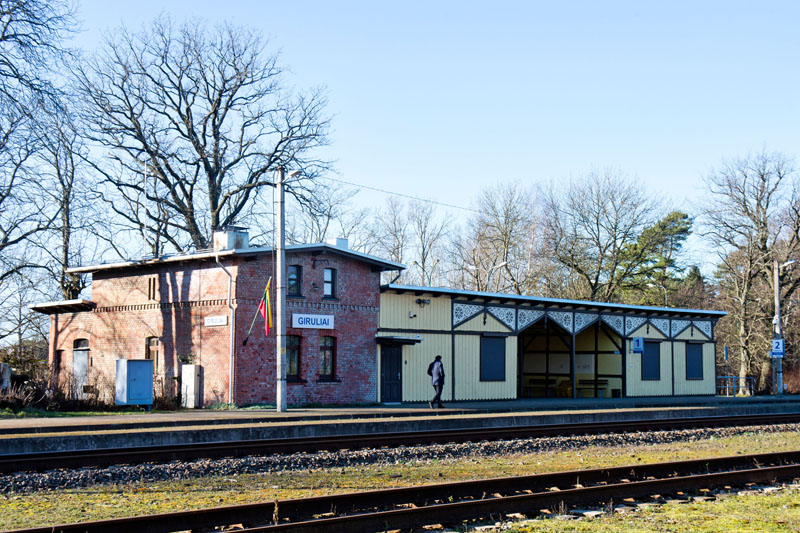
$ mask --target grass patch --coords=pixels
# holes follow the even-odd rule
[[[89,410],[85,411],[51,411],[27,407],[16,411],[9,408],[4,408],[0,409],[0,419],[17,418],[64,418],[88,416],[103,416],[114,415],[137,414],[143,414],[147,412],[145,409],[134,407],[123,407],[112,410],[96,411]],[[160,412],[169,412],[167,411],[155,411],[149,411],[153,413]]]
[[[541,453],[424,461],[274,473],[244,474],[224,477],[211,475],[195,479],[176,479],[168,482],[103,485],[87,488],[0,496],[0,530],[201,508],[385,488],[485,478],[680,460],[761,452],[772,452],[800,449],[800,433],[787,431],[771,433],[750,432],[732,437],[691,440],[658,445],[600,447],[551,451]],[[585,527],[576,523],[542,521],[541,527]],[[632,526],[633,530],[648,531],[659,528],[644,521]],[[695,504],[683,504],[676,514],[695,508]],[[756,510],[751,513],[751,519],[769,514]],[[618,527],[622,518],[608,518],[614,523],[607,527]],[[601,519],[586,523],[596,527],[604,527]],[[676,531],[668,526],[660,530]],[[772,501],[772,495],[763,501]]]
[[[659,531],[680,532],[761,531],[800,531],[800,489],[793,487],[770,494],[734,494],[713,502],[668,503],[614,516],[604,516],[589,520],[564,521],[549,519],[530,520],[514,524],[506,531],[514,533],[531,533],[547,531],[572,532],[646,532]]]

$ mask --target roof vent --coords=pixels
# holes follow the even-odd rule
[[[332,238],[325,240],[327,244],[343,249],[348,249],[348,238]]]
[[[223,226],[213,231],[213,238],[214,250],[245,249],[249,248],[249,235],[246,227],[236,226]]]

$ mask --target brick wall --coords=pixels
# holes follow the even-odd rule
[[[212,260],[184,262],[98,272],[93,276],[92,295],[96,308],[90,312],[51,315],[50,354],[52,364],[56,350],[62,350],[59,378],[65,385],[72,367],[72,350],[75,339],[88,339],[90,351],[89,384],[97,385],[107,400],[112,401],[116,358],[144,358],[147,337],[160,337],[160,352],[157,362],[156,393],[175,394],[181,360],[190,358],[203,367],[203,405],[228,401],[230,322],[220,326],[204,325],[207,317],[229,317],[227,303],[228,277]],[[325,403],[330,404],[375,402],[377,398],[377,369],[374,338],[377,331],[379,298],[379,273],[363,262],[333,253],[287,255],[287,264],[302,267],[302,298],[289,298],[287,302],[287,334],[301,336],[301,382],[288,384],[289,404]],[[274,331],[266,339],[260,315],[247,344],[243,344],[267,280],[273,274],[272,254],[257,256],[227,258],[223,262],[235,279],[233,290],[236,313],[234,349],[235,391],[236,404],[275,403],[276,364]],[[336,338],[335,380],[327,383],[319,379],[320,339],[325,334]],[[335,330],[295,329],[290,327],[292,312],[334,315]],[[324,299],[322,293],[324,268],[335,268],[337,272],[337,300]],[[270,296],[274,314],[276,289],[274,281]]]

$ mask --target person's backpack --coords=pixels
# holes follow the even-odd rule
[[[435,362],[431,362],[428,367],[427,372],[429,376],[432,376],[433,372],[433,369]]]

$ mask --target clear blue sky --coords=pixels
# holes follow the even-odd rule
[[[408,1],[404,2],[290,1],[119,1],[82,0],[80,13],[85,31],[74,43],[88,50],[99,43],[102,30],[125,24],[134,30],[164,11],[178,21],[194,16],[212,21],[226,19],[263,30],[292,71],[289,81],[300,88],[327,85],[330,111],[334,116],[330,152],[342,179],[469,207],[480,189],[491,181],[512,180],[545,182],[583,173],[592,168],[615,167],[642,180],[650,190],[684,206],[701,198],[701,178],[722,159],[766,148],[797,157],[800,138],[800,31],[800,2],[640,2],[524,2]]]

